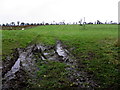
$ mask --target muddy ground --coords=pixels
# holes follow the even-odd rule
[[[13,89],[22,89],[30,87],[28,80],[31,79],[31,82],[36,83],[37,81],[37,76],[36,72],[40,70],[37,65],[37,63],[41,62],[39,60],[45,61],[46,60],[58,62],[64,63],[69,66],[69,67],[64,68],[66,69],[64,70],[69,71],[69,73],[67,77],[70,80],[68,81],[74,83],[74,85],[69,87],[70,88],[74,86],[76,88],[89,88],[93,89],[99,87],[101,87],[93,80],[92,79],[92,74],[87,74],[89,73],[85,72],[81,63],[81,67],[77,65],[77,60],[70,52],[70,50],[67,50],[65,45],[60,41],[56,41],[56,44],[52,46],[50,44],[50,46],[42,44],[36,44],[27,46],[29,47],[23,48],[19,48],[15,49],[11,55],[6,57],[3,61],[2,74],[2,90]]]

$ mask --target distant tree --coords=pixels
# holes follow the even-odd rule
[[[62,22],[59,22],[60,25],[62,25]]]
[[[26,24],[23,22],[19,25],[24,26]]]
[[[5,26],[5,24],[2,24],[2,26]]]
[[[79,21],[80,25],[81,27],[82,25],[82,19]]]
[[[28,23],[26,23],[26,25],[31,25]]]
[[[32,22],[30,25],[34,25]]]
[[[34,23],[35,26],[38,24]]]
[[[90,24],[94,24],[91,22],[87,23]]]
[[[112,24],[117,24],[117,22],[113,22]]]
[[[62,23],[63,23],[64,26],[65,24],[65,20],[64,19]]]
[[[59,25],[59,23],[56,23],[56,25]]]
[[[37,25],[40,25],[38,22]]]
[[[49,25],[49,23],[45,23],[45,25]]]
[[[63,22],[63,25],[65,25],[65,22]]]
[[[101,24],[102,23],[98,20],[97,19],[97,24]]]
[[[15,22],[11,22],[11,25],[14,26],[15,26]]]
[[[9,26],[8,22],[7,24],[6,22],[6,26]]]
[[[72,23],[75,24],[75,22]]]
[[[21,21],[17,21],[17,25],[19,26],[20,22]]]
[[[43,25],[41,22],[40,25]]]
[[[51,22],[50,25],[53,25]]]
[[[111,25],[113,21],[110,21],[110,23]]]

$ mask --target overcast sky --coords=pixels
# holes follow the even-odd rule
[[[0,21],[1,25],[3,23],[17,22],[18,21],[28,23],[26,22],[33,23],[31,22],[35,23],[36,21],[36,23],[44,21],[45,22],[49,22],[49,23],[53,21],[59,22],[65,20],[65,22],[76,22],[85,17],[87,23],[88,22],[93,22],[97,20],[104,22],[107,20],[108,22],[112,20],[117,22],[118,20],[118,1],[120,0],[0,0]]]

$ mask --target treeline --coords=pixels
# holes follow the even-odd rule
[[[18,22],[17,23],[16,25],[15,22],[11,22],[11,23],[2,24],[2,25],[0,23],[0,26],[29,26],[29,25],[32,26],[45,25],[49,25],[49,23],[28,23],[20,22],[22,23]]]
[[[0,26],[33,26],[46,25],[65,25],[65,22],[61,22],[57,23],[55,21],[52,23],[44,23],[46,22],[38,23],[27,23],[21,22],[20,24],[19,20],[17,23],[13,22],[4,24],[0,24]]]
[[[22,23],[18,22],[15,24],[15,22],[10,22],[12,23],[8,23],[0,25],[0,29],[3,30],[22,30],[34,27],[38,26],[47,25],[51,25],[48,23],[28,23],[20,22]]]
[[[87,22],[83,22],[84,24],[118,24],[117,22],[113,22],[113,21],[108,22],[107,21],[104,23],[99,20],[98,20],[94,22],[89,22],[87,23]],[[120,23],[119,24],[120,24]]]
[[[53,23],[44,23],[46,22],[38,23],[28,23],[20,22],[18,21],[17,23],[13,22],[4,24],[0,24],[0,26],[32,26],[45,25],[59,25],[72,24],[81,24],[79,22],[67,23],[63,22],[65,21],[61,22],[57,23],[58,22],[53,21]],[[120,24],[120,23],[114,22],[113,21],[107,22],[104,23],[99,20],[98,20],[94,22],[82,22],[81,25],[82,23],[87,24]]]
[[[64,21],[62,22],[56,23],[54,20],[53,23],[44,23],[46,22],[38,23],[28,23],[20,22],[18,21],[17,23],[13,22],[4,24],[1,25],[0,23],[0,29],[5,30],[22,30],[34,27],[39,26],[45,25],[43,26],[48,25],[63,25],[76,24],[80,24],[81,26],[85,24],[120,24],[120,23],[112,22],[114,21],[106,22],[104,23],[99,20],[97,20],[97,21],[93,23],[94,22],[87,22],[89,23],[85,22],[82,22],[82,21],[70,23],[65,23]]]
[[[98,20],[94,23],[90,22],[87,24],[117,24],[117,22],[112,22],[114,21],[107,22],[107,21],[104,23]]]

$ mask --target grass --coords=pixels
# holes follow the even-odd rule
[[[3,53],[2,54],[3,56],[8,55],[12,52],[12,50],[19,47],[19,48],[23,48],[29,45],[29,44],[40,43],[44,43],[48,45],[54,45],[56,40],[61,40],[67,47],[69,49],[73,48],[71,51],[72,54],[77,58],[78,62],[78,64],[82,62],[85,66],[86,68],[84,69],[88,72],[93,74],[94,76],[94,80],[95,80],[103,87],[113,87],[111,86],[117,87],[120,85],[119,80],[120,80],[120,76],[118,71],[119,69],[120,62],[118,59],[118,52],[119,47],[115,44],[117,44],[118,36],[118,25],[86,25],[86,30],[82,29],[84,28],[78,25],[52,25],[50,26],[42,26],[29,29],[25,30],[10,30],[12,31],[7,30],[3,30],[2,33],[2,49]]]
[[[2,55],[2,31],[0,31],[0,55]]]
[[[38,81],[36,85],[38,85],[33,87],[37,87],[45,89],[44,88],[50,89],[54,89],[57,88],[55,89],[62,88],[70,86],[70,83],[67,77],[68,72],[64,69],[68,66],[66,64],[58,62],[46,60],[47,61],[40,61],[39,66],[38,64],[40,71],[37,72],[37,76],[38,80],[37,78]]]
[[[117,39],[117,26],[113,25],[90,25],[86,26],[87,30],[83,30],[81,29],[83,28],[78,25],[60,25],[62,26],[57,25],[55,26],[42,26],[26,30],[23,31],[19,30],[20,31],[16,30],[9,31],[11,30],[6,30],[2,31],[3,35],[2,33],[3,51],[4,51],[3,54],[7,52],[8,53],[13,49],[19,47],[24,47],[31,43],[38,43],[40,42],[48,44],[54,44],[56,39],[62,40],[63,41],[67,41],[68,43],[75,44],[83,43],[88,41],[89,42],[94,42],[105,39],[113,39],[113,41]]]

